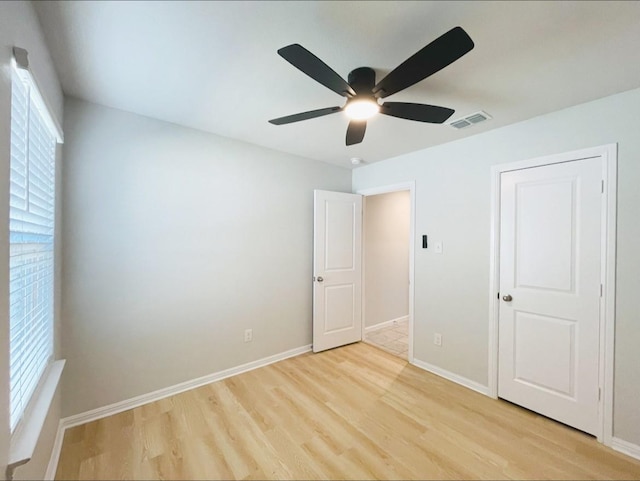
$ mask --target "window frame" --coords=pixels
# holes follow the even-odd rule
[[[37,154],[51,162],[51,170],[45,174],[49,183],[51,204],[49,217],[44,217],[51,222],[49,251],[46,268],[50,270],[50,281],[46,291],[48,297],[48,314],[45,327],[37,326],[37,334],[46,335],[44,342],[36,345],[46,347],[45,355],[36,355],[26,359],[35,359],[39,361],[36,375],[31,377],[32,382],[25,394],[20,394],[20,405],[18,414],[15,413],[15,399],[10,399],[10,425],[12,444],[14,438],[20,438],[23,430],[30,431],[25,425],[29,423],[28,417],[32,417],[35,406],[40,404],[40,395],[53,367],[55,355],[55,333],[56,317],[55,313],[56,271],[57,256],[55,247],[57,234],[56,226],[57,168],[57,145],[63,142],[62,133],[39,89],[37,83],[28,67],[27,55],[26,51],[14,47],[14,59],[11,70],[11,127],[10,178],[13,178],[14,162],[14,104],[16,100],[14,92],[20,82],[23,91],[21,100],[25,101],[23,108],[26,114],[25,137],[25,148],[21,156],[26,169],[30,162],[29,149],[29,131],[35,126],[42,131],[49,142],[53,141],[45,155]],[[9,334],[10,364],[13,357],[11,354],[15,341]],[[14,397],[15,381],[10,380],[10,398]],[[30,120],[29,116],[33,111],[38,111],[33,124]],[[10,304],[9,311],[11,333],[13,309]],[[30,188],[28,176],[25,181],[27,192]],[[10,240],[10,252],[17,243]],[[16,221],[10,212],[9,223]],[[10,194],[14,193],[12,184]],[[26,192],[25,199],[29,199]],[[28,212],[27,206],[24,212]]]

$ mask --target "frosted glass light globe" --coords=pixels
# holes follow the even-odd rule
[[[346,106],[344,110],[347,116],[353,120],[366,120],[370,118],[380,111],[380,106],[374,101],[370,99],[365,99],[363,100],[356,100],[349,102]]]

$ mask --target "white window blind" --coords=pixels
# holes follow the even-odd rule
[[[55,195],[55,153],[57,138],[50,126],[49,115],[45,110],[36,89],[28,79],[14,70],[12,80],[11,123],[10,198],[10,423],[12,433],[25,412],[25,408],[53,354],[54,207]]]

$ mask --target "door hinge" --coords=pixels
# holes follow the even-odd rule
[[[604,180],[602,180],[601,183],[601,193],[604,193],[605,183],[604,185]]]
[[[600,284],[600,297],[604,296],[603,295],[603,284]]]
[[[598,390],[598,399],[600,402],[601,398],[602,390],[600,387]]]

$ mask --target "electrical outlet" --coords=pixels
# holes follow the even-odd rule
[[[434,337],[433,342],[436,346],[442,346],[442,335],[438,333],[434,333]]]
[[[252,340],[252,329],[245,329],[244,336],[244,342],[251,342]]]
[[[435,243],[435,247],[434,249],[435,253],[441,254],[443,251],[443,245],[442,241],[439,241]]]

